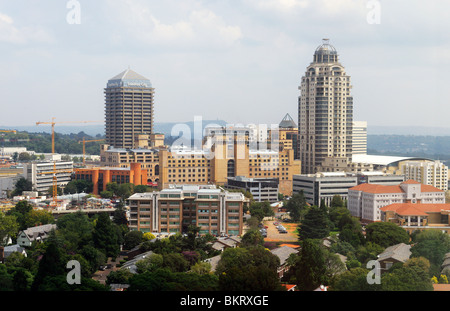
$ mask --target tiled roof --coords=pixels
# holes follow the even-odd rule
[[[404,243],[400,243],[386,248],[384,252],[380,254],[379,255],[377,260],[380,261],[387,259],[395,259],[401,262],[406,262],[410,257],[411,253],[410,248],[411,250],[411,245],[408,245]]]
[[[374,184],[364,183],[351,188],[348,190],[353,190],[360,191],[368,193],[402,193],[404,192],[399,185],[384,185]]]
[[[408,180],[403,182],[399,185],[385,185],[365,183],[358,185],[349,189],[350,190],[362,191],[362,192],[378,194],[387,193],[404,193],[404,191],[401,187],[402,184],[420,184],[420,183],[414,180]],[[443,191],[433,186],[421,184],[421,193],[422,192],[443,192]]]
[[[283,265],[291,254],[296,253],[298,253],[298,251],[288,246],[284,246],[282,247],[281,247],[271,250],[271,253],[275,255],[280,258],[280,265]]]
[[[450,204],[437,204],[429,203],[431,204],[415,203],[395,203],[380,208],[380,210],[385,212],[388,211],[394,211],[396,214],[404,216],[426,216],[430,213],[437,213],[443,210],[450,210]]]

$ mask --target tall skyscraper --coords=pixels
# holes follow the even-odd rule
[[[135,139],[140,134],[145,134],[149,135],[153,133],[154,89],[151,84],[150,80],[129,69],[128,69],[109,80],[105,89],[105,106],[106,144],[119,148],[133,148]]]
[[[350,77],[346,73],[344,67],[339,63],[337,50],[330,44],[328,39],[323,39],[323,43],[315,51],[313,61],[307,68],[300,85],[298,126],[299,130],[299,151],[301,162],[301,174],[307,174],[326,171],[341,171],[347,169],[347,164],[351,162],[352,144],[353,99],[350,92]]]

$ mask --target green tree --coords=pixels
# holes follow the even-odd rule
[[[367,280],[367,275],[371,272],[367,269],[359,267],[353,268],[338,275],[332,279],[329,290],[334,291],[370,291],[381,290],[379,284],[369,284]]]
[[[134,188],[134,192],[137,193],[144,193],[149,191],[149,187],[145,185],[136,185]]]
[[[93,235],[93,241],[95,246],[109,257],[116,257],[120,250],[119,239],[117,229],[113,222],[110,219],[108,213],[100,213],[96,224],[94,228]]]
[[[124,237],[124,249],[129,250],[133,249],[135,247],[141,243],[142,243],[143,239],[143,234],[141,231],[135,230],[127,233]]]
[[[337,195],[334,195],[330,204],[330,208],[345,207],[346,207],[346,205],[344,201],[340,195],[336,194]]]
[[[381,286],[383,291],[432,291],[433,289],[431,278],[429,276],[429,271],[425,270],[423,264],[419,262],[411,262],[413,263],[407,261],[402,267],[393,270],[392,272],[383,274],[381,278]]]
[[[22,177],[18,179],[15,184],[15,187],[11,195],[14,196],[22,195],[23,191],[31,191],[32,189],[32,182],[23,177]]]
[[[151,254],[145,258],[136,262],[136,264],[137,272],[140,273],[151,272],[163,267],[163,262],[164,260],[163,255],[154,253],[152,254]]]
[[[256,229],[253,229],[248,231],[243,235],[241,243],[241,247],[247,247],[261,245],[261,247],[264,243],[264,238],[260,232],[260,231]]]
[[[299,253],[300,258],[299,259],[294,267],[297,283],[300,290],[306,291],[310,291],[315,289],[322,285],[327,281],[326,274],[327,271],[326,260],[324,253],[318,241],[316,241],[309,239],[305,239],[302,243],[301,251]]]
[[[262,246],[257,246],[248,248],[231,248],[225,249],[223,253],[216,269],[216,275],[219,276],[219,289],[223,291],[268,291],[281,290],[279,279],[277,273],[277,268],[280,263],[280,259]]]
[[[17,235],[19,229],[19,225],[17,221],[15,216],[11,215],[6,215],[2,212],[0,212],[0,246],[6,246],[8,242],[9,238],[15,238]]]
[[[292,220],[296,222],[297,222],[303,219],[308,210],[308,206],[305,199],[303,191],[298,192],[300,193],[294,193],[290,199],[286,204],[286,211],[290,213],[289,214]]]
[[[408,244],[410,240],[409,235],[406,230],[399,226],[393,223],[389,222],[376,222],[369,224],[366,228],[366,242],[372,242],[386,248],[390,246],[402,243]]]
[[[313,205],[306,214],[302,222],[298,227],[298,234],[300,240],[311,239],[321,239],[328,236],[330,231],[328,225],[328,220],[327,216],[324,211]]]

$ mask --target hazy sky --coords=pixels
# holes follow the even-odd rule
[[[38,121],[50,121],[53,116],[59,121],[104,120],[104,88],[108,80],[129,67],[149,79],[155,89],[155,122],[192,121],[196,115],[205,119],[223,119],[230,123],[276,124],[289,112],[296,122],[300,80],[322,40],[327,37],[338,51],[340,60],[353,81],[354,120],[367,120],[369,125],[432,126],[449,127],[450,49],[450,1],[446,0],[225,0],[80,0],[71,2],[67,0],[0,0],[0,126],[33,125]],[[81,5],[79,12],[66,5],[77,2]],[[78,16],[80,23],[71,24],[67,20]],[[373,4],[380,4],[378,12]]]

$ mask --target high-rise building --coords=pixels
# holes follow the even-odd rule
[[[367,121],[354,121],[353,124],[352,138],[353,142],[352,150],[352,154],[367,154]]]
[[[298,125],[299,131],[299,151],[302,175],[324,171],[340,171],[345,170],[351,161],[352,149],[353,99],[350,92],[350,76],[346,75],[345,68],[339,63],[337,50],[330,44],[328,39],[324,39],[322,44],[315,51],[313,61],[307,68],[300,85]]]
[[[117,148],[133,148],[136,136],[140,134],[152,135],[153,131],[154,91],[150,80],[129,69],[128,69],[109,80],[105,89],[105,107],[106,143]]]

